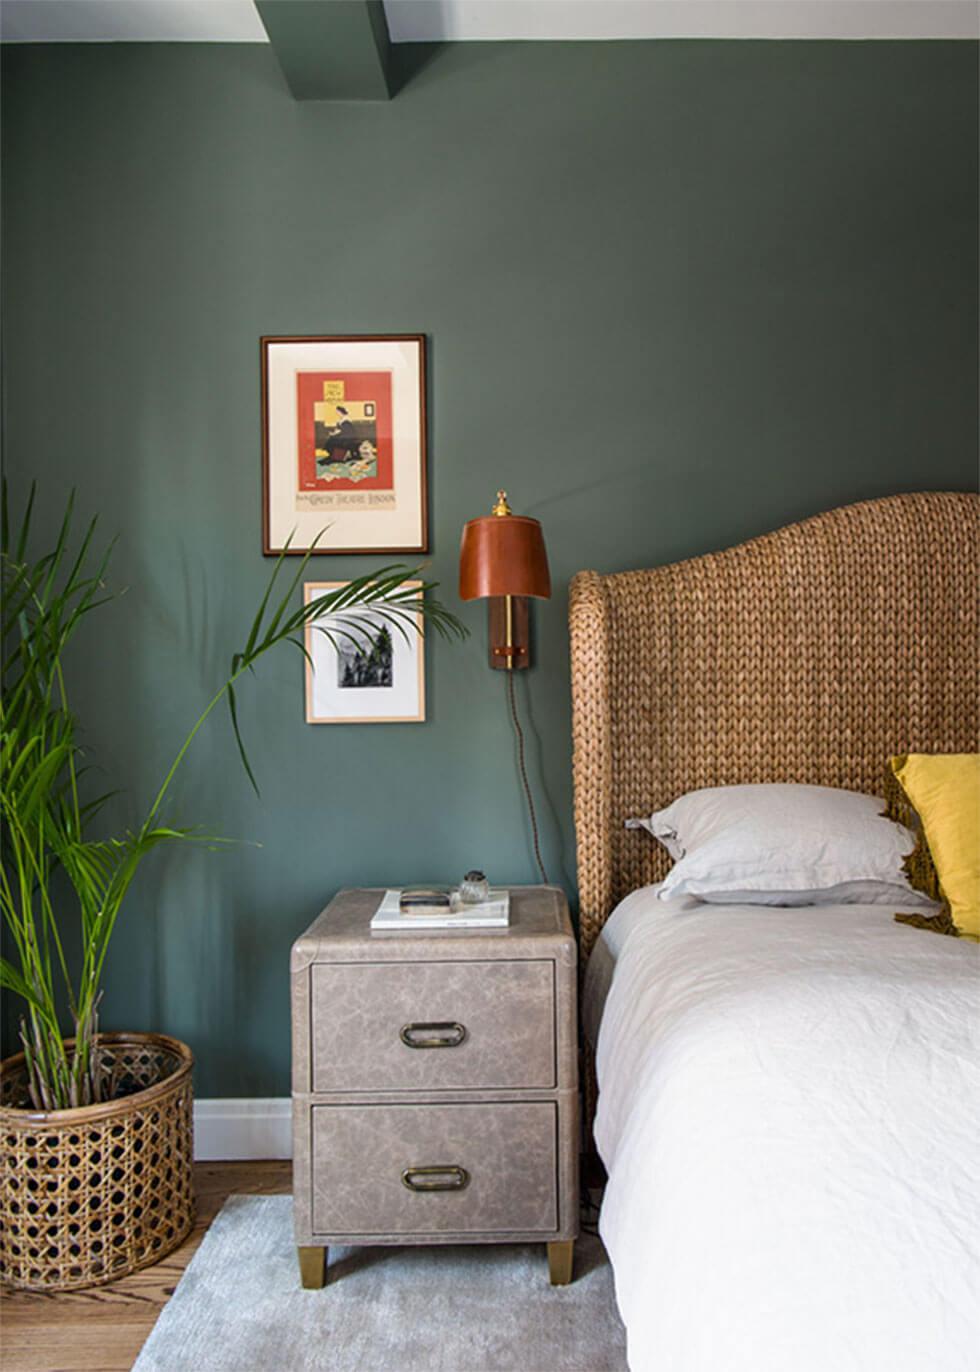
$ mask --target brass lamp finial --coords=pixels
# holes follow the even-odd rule
[[[513,513],[507,501],[507,494],[505,490],[498,490],[497,495],[497,502],[493,507],[491,513],[495,516],[507,516]]]

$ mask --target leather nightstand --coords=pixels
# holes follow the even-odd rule
[[[371,932],[368,925],[384,892],[364,889],[341,892],[292,948],[294,1213],[303,1285],[324,1285],[328,1245],[523,1242],[546,1243],[552,1283],[570,1281],[574,1240],[578,1232],[578,1118],[576,975],[577,950],[564,894],[552,886],[511,888],[511,921],[508,929]]]

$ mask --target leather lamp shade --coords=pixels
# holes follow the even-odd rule
[[[540,523],[534,518],[509,514],[479,517],[466,523],[462,533],[459,575],[459,595],[462,600],[490,597],[524,597],[551,598],[551,583],[546,551]]]

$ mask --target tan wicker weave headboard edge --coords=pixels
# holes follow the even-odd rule
[[[580,571],[570,586],[573,761],[581,948],[585,958],[615,905],[632,889],[663,878],[670,864],[666,852],[646,834],[622,827],[627,816],[648,813],[687,791],[707,786],[781,780],[843,786],[879,794],[886,757],[900,751],[972,751],[978,747],[978,608],[980,496],[961,493],[915,493],[843,506],[726,550],[655,569],[606,575]]]

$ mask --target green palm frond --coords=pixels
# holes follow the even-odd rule
[[[308,624],[329,635],[348,636],[368,612],[407,636],[429,625],[443,638],[464,637],[467,630],[430,594],[435,588],[416,568],[395,564],[357,578],[301,606],[293,604],[315,544],[286,580],[281,578],[285,553],[277,559],[242,648],[232,656],[229,674],[188,733],[139,827],[99,841],[88,837],[89,825],[113,791],[89,797],[80,792],[91,765],[83,758],[63,672],[64,651],[90,613],[114,598],[105,584],[113,543],[98,557],[93,553],[98,523],[93,519],[75,540],[73,496],[69,497],[53,546],[39,557],[30,557],[36,492],[32,485],[15,531],[5,482],[0,503],[0,646],[3,650],[0,689],[0,820],[4,850],[0,871],[0,909],[15,960],[0,958],[0,985],[25,1003],[21,1032],[32,1102],[37,1109],[66,1108],[99,1099],[108,1082],[98,1063],[97,1035],[102,976],[113,930],[144,856],[162,845],[190,842],[217,847],[229,841],[196,829],[172,826],[160,818],[174,778],[197,733],[225,696],[241,761],[250,785],[259,790],[241,735],[236,687],[241,677],[281,643],[291,643],[310,661],[304,638]],[[80,965],[70,970],[63,937],[67,916],[52,898],[52,877],[59,868],[72,888],[81,943]],[[74,1047],[68,1051],[58,1009],[62,999],[69,1008]]]

